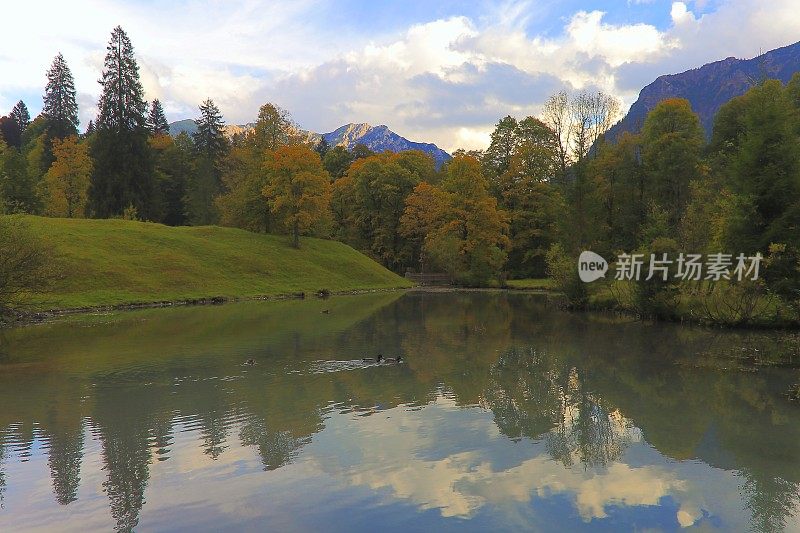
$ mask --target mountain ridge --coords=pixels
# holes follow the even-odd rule
[[[741,59],[730,57],[679,73],[661,75],[641,90],[637,99],[632,105],[625,117],[608,131],[607,136],[612,141],[624,132],[636,133],[640,131],[647,113],[661,101],[668,98],[686,98],[690,103],[694,112],[698,114],[707,137],[711,136],[714,118],[720,107],[733,98],[742,95],[761,79],[765,77],[779,79],[783,83],[787,83],[795,72],[800,71],[800,42],[792,44],[769,51],[749,59]]]
[[[438,167],[451,158],[450,154],[432,143],[414,142],[392,131],[386,125],[372,126],[367,123],[348,123],[328,133],[320,133],[304,130],[299,131],[311,142],[316,143],[323,139],[328,143],[330,147],[342,146],[351,151],[358,144],[363,144],[371,150],[379,153],[386,151],[399,152],[409,150],[420,150],[432,156]],[[197,129],[196,122],[191,118],[170,123],[170,135],[176,136],[182,132],[193,134]],[[243,125],[226,125],[224,129],[226,136],[231,137],[237,134],[244,134],[254,129],[255,123],[248,123]]]

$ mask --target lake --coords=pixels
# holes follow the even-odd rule
[[[544,531],[709,530],[800,531],[800,407],[784,394],[799,378],[796,368],[753,368],[753,364],[795,344],[774,333],[716,331],[673,324],[639,322],[611,315],[562,313],[540,295],[497,292],[409,292],[340,297],[323,300],[253,302],[72,317],[0,333],[0,531],[199,531],[368,531],[529,530]],[[373,364],[361,360],[378,354],[405,359],[399,364]]]

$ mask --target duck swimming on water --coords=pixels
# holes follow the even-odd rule
[[[378,354],[377,357],[373,358],[363,358],[362,360],[363,362],[372,363],[381,363],[384,359],[382,355],[383,354]]]
[[[246,360],[244,364],[244,365],[248,366],[252,366],[256,363],[254,359],[250,358],[251,359]]]
[[[402,355],[398,355],[397,358],[386,358],[383,360],[387,363],[393,363],[398,364],[402,362]]]

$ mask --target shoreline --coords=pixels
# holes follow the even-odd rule
[[[310,293],[303,291],[265,295],[228,297],[224,296],[214,296],[173,300],[164,300],[66,308],[57,308],[34,311],[15,310],[5,323],[0,320],[0,329],[33,325],[57,318],[85,314],[132,311],[146,309],[218,305],[251,301],[280,301],[296,299],[300,300],[308,298],[325,299],[331,296],[348,296],[373,293],[401,291],[405,292],[440,293],[500,292],[545,295],[556,297],[561,294],[558,290],[542,287],[472,287],[415,285],[411,287],[406,286],[329,291],[324,288]],[[800,331],[800,324],[741,324],[737,325],[709,323],[688,317],[678,317],[671,319],[642,317],[628,309],[590,306],[585,309],[563,309],[569,312],[610,314],[627,317],[639,321],[651,321],[678,324],[686,326],[720,330],[794,332]]]
[[[355,289],[339,291],[328,291],[323,289],[310,293],[303,291],[266,295],[228,297],[220,296],[144,302],[134,302],[115,304],[67,308],[58,308],[35,311],[14,310],[14,316],[4,325],[0,324],[0,330],[4,327],[21,327],[40,323],[54,318],[84,314],[111,312],[121,312],[148,309],[218,305],[241,302],[254,301],[267,301],[302,300],[308,298],[325,299],[332,296],[346,296],[375,293],[413,290],[415,287],[400,287]]]

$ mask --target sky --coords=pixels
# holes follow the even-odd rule
[[[800,40],[800,13],[794,0],[595,0],[514,0],[495,2],[472,0],[301,1],[275,2],[248,0],[90,0],[84,1],[0,0],[0,14],[15,24],[5,24],[0,35],[0,116],[22,98],[34,116],[41,110],[46,71],[58,51],[64,55],[75,77],[82,128],[96,115],[105,48],[113,28],[120,24],[133,42],[147,99],[160,98],[170,121],[197,117],[199,103],[210,97],[220,107],[227,124],[252,123],[261,104],[272,102],[288,110],[302,128],[325,133],[349,122],[382,124],[413,141],[432,142],[447,150],[485,148],[494,125],[502,116],[537,116],[545,99],[556,91],[602,90],[620,99],[624,111],[635,101],[639,91],[661,74],[676,73],[731,56],[746,58]]]

